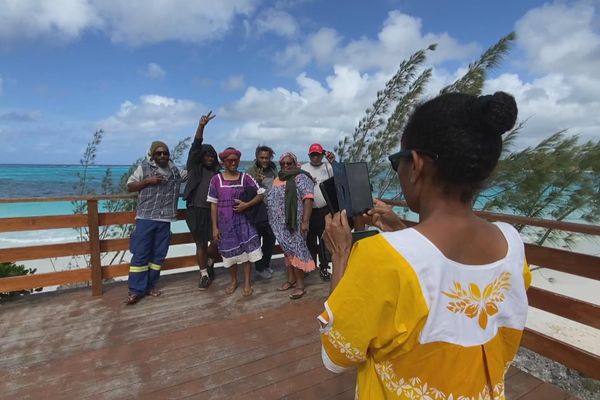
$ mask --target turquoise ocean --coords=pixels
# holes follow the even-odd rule
[[[1,164],[0,169],[0,198],[56,197],[78,195],[77,186],[81,174],[87,174],[88,187],[93,193],[102,194],[101,183],[109,169],[113,185],[118,186],[123,175],[128,173],[129,166],[119,165],[95,165],[85,168],[80,165],[47,165]],[[47,244],[73,241],[77,239],[77,232],[73,229],[57,229],[53,230],[0,233],[0,248],[17,247],[41,244]],[[73,214],[73,205],[69,202],[21,202],[17,203],[0,203],[0,218],[57,215],[66,215]],[[173,224],[173,232],[186,232],[187,228],[184,221],[179,221]],[[240,170],[245,170],[252,162],[241,161]],[[179,208],[185,208],[184,202],[180,199]],[[102,212],[104,202],[100,201],[99,206]]]

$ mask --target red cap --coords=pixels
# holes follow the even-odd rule
[[[323,153],[324,151],[322,144],[315,143],[311,145],[310,145],[308,154],[317,153]]]

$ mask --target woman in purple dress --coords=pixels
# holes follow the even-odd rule
[[[314,184],[311,177],[304,171],[299,168],[296,156],[292,153],[284,153],[280,159],[281,169],[266,197],[270,225],[278,242],[283,249],[288,276],[286,281],[278,290],[283,291],[293,289],[289,297],[294,300],[300,298],[305,294],[304,283],[304,274],[315,269],[315,264],[306,243],[306,239],[312,207]]]
[[[243,212],[249,208],[262,201],[264,190],[260,188],[251,176],[238,171],[241,152],[233,148],[229,147],[218,155],[224,166],[224,171],[213,176],[210,182],[207,201],[211,203],[211,210],[213,237],[218,244],[218,248],[223,260],[224,266],[229,269],[231,280],[230,284],[225,290],[227,294],[232,294],[238,286],[237,275],[237,264],[243,264],[244,274],[244,284],[243,295],[248,296],[252,294],[251,279],[251,271],[252,263],[262,259],[261,243],[255,227],[251,224]],[[254,189],[258,193],[251,201],[243,202],[239,199],[241,194],[248,189]]]

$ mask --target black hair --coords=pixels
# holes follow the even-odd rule
[[[271,147],[264,145],[259,145],[256,147],[255,154],[255,158],[258,158],[259,153],[264,151],[265,152],[269,152],[270,156],[272,159],[275,153],[274,151]]]
[[[516,121],[518,110],[514,97],[504,92],[497,92],[493,95],[477,96],[459,93],[450,93],[441,95],[418,106],[406,124],[401,140],[402,149],[430,151],[437,154],[439,158],[435,161],[436,169],[436,178],[443,182],[446,192],[457,192],[463,202],[471,201],[479,190],[483,188],[485,179],[491,174],[497,163],[502,151],[502,135],[513,127]]]

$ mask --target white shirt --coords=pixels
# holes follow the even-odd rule
[[[313,208],[321,208],[326,206],[326,202],[319,186],[320,183],[333,176],[333,171],[332,167],[330,163],[324,160],[321,165],[316,167],[309,163],[303,164],[301,167],[301,169],[309,173],[312,177],[315,182]]]

